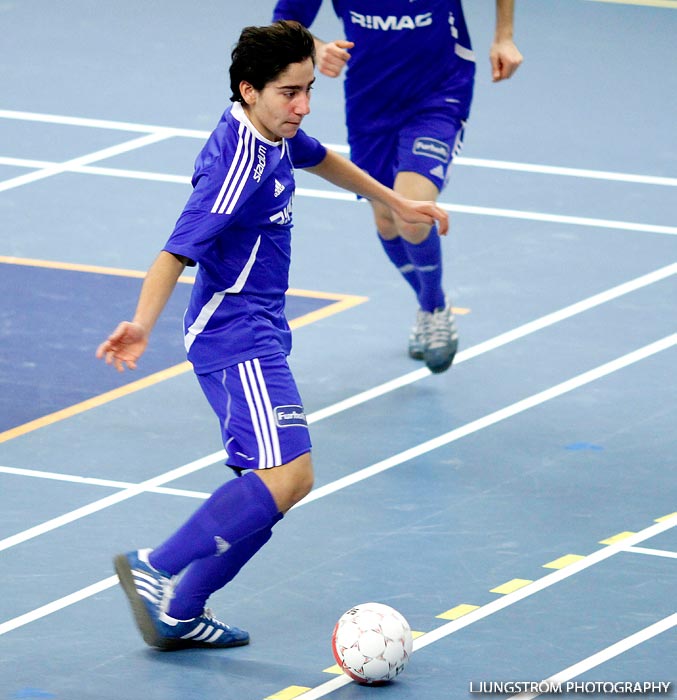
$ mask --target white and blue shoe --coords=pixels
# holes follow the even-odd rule
[[[207,608],[201,616],[188,620],[177,620],[166,614],[163,609],[168,603],[172,593],[172,577],[153,568],[148,561],[149,548],[115,556],[115,569],[123,589],[129,601],[137,625],[145,642],[150,646],[163,650],[172,650],[199,647],[210,647],[219,648],[245,645],[249,643],[249,634],[242,630],[226,625],[215,619]]]
[[[123,589],[128,599],[137,625],[145,642],[150,646],[160,647],[161,638],[157,630],[156,622],[165,592],[171,584],[171,577],[153,568],[148,561],[149,548],[124,554],[117,555],[114,560],[115,569]]]
[[[164,613],[160,613],[157,624],[157,628],[162,640],[162,648],[168,650],[191,648],[226,648],[247,645],[251,639],[246,631],[225,624],[214,618],[210,609],[205,608],[202,615],[189,620],[177,620]]]

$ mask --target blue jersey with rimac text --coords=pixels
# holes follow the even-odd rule
[[[475,60],[460,0],[332,0],[334,10],[342,22],[346,39],[354,43],[345,76],[346,114],[347,126],[352,133],[377,131],[406,123],[411,115],[423,109],[453,108],[460,119],[467,119],[472,98]],[[273,19],[293,19],[310,28],[318,12],[323,0],[277,0]],[[320,37],[327,41],[337,37]]]
[[[273,142],[262,136],[250,122],[241,104],[235,103],[226,111],[197,158],[192,183],[194,189],[163,250],[188,258],[198,264],[195,283],[184,319],[185,343],[188,356],[198,374],[213,372],[252,358],[291,350],[291,333],[284,313],[290,261],[294,167],[304,168],[316,165],[324,159],[327,149],[300,129],[294,138]]]

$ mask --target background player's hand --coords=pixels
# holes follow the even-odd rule
[[[125,365],[130,369],[136,369],[136,362],[143,353],[148,343],[148,336],[144,328],[138,323],[125,321],[119,324],[113,333],[97,348],[96,355],[98,359],[104,359],[108,365],[113,364],[119,372],[124,371]]]
[[[523,61],[523,57],[517,47],[512,40],[508,39],[494,41],[490,51],[490,59],[492,70],[492,79],[494,83],[511,77]]]
[[[317,41],[316,46],[316,62],[318,70],[323,74],[330,77],[338,77],[341,73],[345,65],[350,58],[350,54],[347,50],[354,46],[353,42],[342,40],[338,40],[325,43]]]
[[[432,225],[437,221],[439,235],[446,235],[449,228],[449,217],[447,212],[439,207],[435,202],[403,199],[398,207],[396,212],[399,217],[404,221],[411,224],[422,223]]]

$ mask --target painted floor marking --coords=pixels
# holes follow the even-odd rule
[[[567,319],[649,285],[666,279],[677,273],[677,263],[672,263],[536,319],[458,353],[454,361],[456,365]],[[4,432],[0,434],[0,443],[73,416],[191,370],[191,364],[184,362],[106,393]],[[338,402],[313,414],[316,421],[339,413],[432,375],[426,366]],[[40,266],[106,274],[141,277],[146,274],[140,271],[0,256],[0,263]],[[337,302],[327,307],[337,313],[364,301],[364,297],[340,295],[328,295]],[[290,326],[295,329],[316,319],[313,312],[290,322]],[[322,293],[295,289],[289,291],[297,295]],[[193,278],[184,275],[180,280],[192,283]]]
[[[467,205],[439,202],[440,207],[450,212],[472,215],[507,218],[568,225],[671,235],[677,235],[677,227],[673,226],[615,220],[500,208]],[[87,165],[80,161],[86,159],[90,161],[97,160],[95,153],[84,157],[61,163],[0,158],[0,164],[26,167],[30,164],[46,166],[39,170],[0,183],[0,191],[18,186],[53,175],[65,172],[153,181],[180,184],[190,184],[191,180],[190,176],[176,175]],[[295,191],[296,196],[354,203],[362,203],[366,200],[358,200],[351,192],[298,187]],[[130,143],[130,150],[146,145],[145,140],[152,141],[152,137],[143,137]]]
[[[463,166],[480,167],[587,178],[611,180],[658,185],[677,186],[677,178],[614,172],[516,162],[474,158],[460,156],[454,159],[454,163]],[[108,120],[87,118],[12,110],[0,110],[0,118],[16,120],[84,127],[145,133],[166,132],[176,137],[206,139],[210,136],[210,131]],[[335,144],[327,143],[326,146],[339,153],[349,155],[349,147],[344,144]],[[668,8],[677,5],[677,0],[628,0],[635,3],[650,2],[667,3]],[[28,159],[12,159],[18,161]],[[45,161],[32,161],[40,163]]]
[[[653,556],[664,557],[669,558],[673,558],[677,559],[677,552],[665,550],[661,550],[653,548],[648,548],[633,546],[625,548],[625,551]]]
[[[633,5],[663,8],[670,9],[677,9],[677,0],[590,0],[588,1],[599,2],[614,4]]]
[[[264,700],[292,700],[295,698],[299,697],[309,689],[308,687],[292,685],[267,697]]]
[[[505,595],[512,593],[534,582],[533,580],[515,578],[490,590],[490,592]]]
[[[125,142],[61,162],[50,163],[44,168],[0,182],[0,193],[14,188],[66,172],[73,167],[77,167],[132,151],[173,137],[172,131],[162,130]]]
[[[598,543],[609,545],[625,540],[631,537],[636,533],[633,532],[625,531],[612,536],[601,541]]]
[[[549,684],[556,685],[570,680],[602,664],[632,648],[677,626],[677,612],[625,638],[565,669],[543,681],[544,685]],[[522,693],[511,696],[509,700],[532,700],[542,693]]]
[[[296,507],[357,483],[412,459],[504,420],[610,374],[661,351],[674,347],[677,343],[677,333],[664,338],[547,389],[482,417],[386,459],[313,490]]]
[[[677,263],[673,263],[575,303],[554,312],[548,314],[459,352],[454,359],[454,366],[458,364],[508,344],[550,326],[654,283],[668,278],[677,273]],[[430,376],[430,371],[423,367],[360,393],[318,411],[314,414],[317,420],[336,414]]]
[[[476,610],[481,606],[466,604],[459,604],[453,608],[436,616],[437,618],[449,620],[455,620]]]
[[[543,565],[543,568],[556,569],[561,569],[566,567],[579,561],[585,557],[581,555],[571,554],[567,554],[555,560],[550,562]]]
[[[440,201],[437,205],[450,212],[474,215],[506,218],[589,227],[652,233],[668,235],[677,235],[677,226],[658,225],[585,217],[519,210],[445,203]],[[301,196],[339,201],[363,202],[366,200],[356,200],[354,195],[347,192],[330,191],[319,189],[297,187],[296,194]]]
[[[187,360],[93,397],[14,427],[0,433],[0,444],[7,441],[82,413],[180,375],[193,370],[192,366]],[[291,288],[286,293],[292,296],[326,300],[334,302],[323,307],[294,318],[289,321],[289,326],[293,330],[329,317],[334,314],[342,312],[367,301],[368,297]],[[127,269],[5,256],[0,255],[0,264],[5,264],[136,278],[144,278],[147,272]],[[186,274],[178,278],[179,283],[193,284],[195,278]],[[97,361],[92,354],[92,362]]]
[[[0,466],[0,473],[36,478],[89,485],[120,489],[126,489],[134,487],[134,483],[115,480],[88,477],[30,469]],[[201,499],[206,499],[211,495],[210,493],[184,489],[179,489],[168,487],[157,486],[146,489],[147,492]]]
[[[471,625],[572,576],[623,551],[622,542],[600,549],[576,563],[547,575],[520,589],[499,598],[463,616],[427,633],[414,641],[413,648],[415,652],[448,636],[467,626]],[[675,614],[590,658],[597,660],[590,668],[616,655],[675,625],[677,618]],[[352,682],[346,675],[329,680],[299,696],[299,700],[318,700]],[[677,525],[677,515],[647,528],[635,534],[632,538],[633,545],[662,533]],[[591,661],[587,659],[579,665],[574,666],[562,673],[573,669],[576,675],[588,670],[582,666]]]
[[[385,471],[407,461],[504,420],[642,360],[677,344],[676,333],[574,377],[553,387],[510,405],[392,457],[314,490],[294,507],[297,508]],[[152,478],[1,540],[0,551],[7,549],[138,495],[148,490],[211,465],[223,457],[223,450]],[[553,577],[566,577],[584,568],[587,562],[594,562],[615,554],[621,548],[637,544],[647,537],[667,530],[677,524],[676,517],[656,524],[645,530],[606,547],[598,553],[558,571],[504,596],[501,600],[512,600],[512,596],[519,596],[522,592],[539,590],[543,580],[549,580]],[[484,607],[444,626],[458,623],[478,615],[489,606]],[[437,629],[416,640],[416,644],[436,634]],[[5,624],[12,626],[12,619]],[[75,596],[72,602],[80,600]]]

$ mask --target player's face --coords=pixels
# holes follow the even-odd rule
[[[245,101],[244,107],[253,124],[263,136],[272,141],[295,136],[303,119],[310,111],[310,93],[314,78],[314,65],[309,57],[304,62],[291,64],[272,81],[267,83],[260,92],[247,83],[241,83],[240,89]]]

